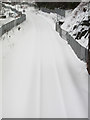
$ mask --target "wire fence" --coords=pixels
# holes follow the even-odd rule
[[[62,29],[58,22],[56,24],[56,31],[59,32],[60,36],[65,40],[68,42],[68,43],[72,48],[79,59],[85,61],[83,62],[87,62],[88,56],[88,50],[77,42],[68,32]]]
[[[59,14],[61,16],[65,17],[65,10],[63,9],[56,8],[53,10],[46,8],[42,8],[44,7],[40,8],[43,12],[45,12],[50,13],[50,12]]]

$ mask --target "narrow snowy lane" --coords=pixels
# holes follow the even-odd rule
[[[37,14],[33,12],[28,12],[27,16],[27,20],[22,26],[21,30],[14,35],[9,39],[14,39],[16,42],[13,49],[7,54],[4,56],[3,61],[3,117],[17,117],[15,118],[22,117],[30,117],[40,117],[51,117],[59,117],[66,118],[75,117],[79,118],[88,117],[88,80],[87,73],[85,69],[85,64],[78,59],[69,45],[67,45],[66,41],[64,41],[52,27],[48,20],[43,17],[43,15]],[[3,43],[3,55],[5,51],[5,47]]]

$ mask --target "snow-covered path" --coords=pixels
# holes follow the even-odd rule
[[[50,118],[54,117],[65,118],[71,117],[71,118],[75,117],[79,118],[88,117],[88,77],[87,73],[85,69],[85,64],[78,59],[72,50],[67,44],[58,34],[53,28],[51,24],[49,22],[43,15],[37,14],[33,12],[28,12],[27,16],[27,20],[22,26],[21,30],[14,35],[9,39],[13,39],[15,41],[15,45],[12,46],[14,46],[9,53],[4,56],[3,61],[3,117],[17,117],[15,118],[22,117],[26,118],[35,117],[43,117]],[[3,54],[5,54],[5,47],[3,43]]]

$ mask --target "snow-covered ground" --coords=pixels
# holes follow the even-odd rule
[[[88,74],[86,68],[86,64],[79,60],[71,48],[64,39],[63,40],[55,30],[54,25],[55,24],[53,20],[47,16],[41,14],[31,7],[30,9],[27,9],[27,21],[18,26],[14,28],[9,32],[1,37],[0,46],[2,43],[2,60],[3,58],[2,68],[3,96],[3,117],[6,118],[10,117],[23,118],[37,118],[35,117],[42,118],[87,118],[88,116]],[[20,30],[17,28],[20,27]]]
[[[81,2],[83,3],[79,3],[81,4],[77,6],[73,11],[70,16],[66,18],[64,24],[60,27],[66,31],[68,31],[79,43],[80,44],[86,48],[88,47],[88,27],[89,27],[88,23],[89,25],[88,20],[88,2]],[[82,37],[80,37],[81,35],[82,33]],[[85,35],[84,33],[85,31]]]

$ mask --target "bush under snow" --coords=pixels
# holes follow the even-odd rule
[[[70,16],[66,18],[64,24],[60,27],[63,27],[61,28],[69,32],[82,46],[87,47],[88,45],[88,27],[90,23],[89,24],[90,20],[88,18],[88,3],[84,2],[83,2],[79,4],[73,11]]]

